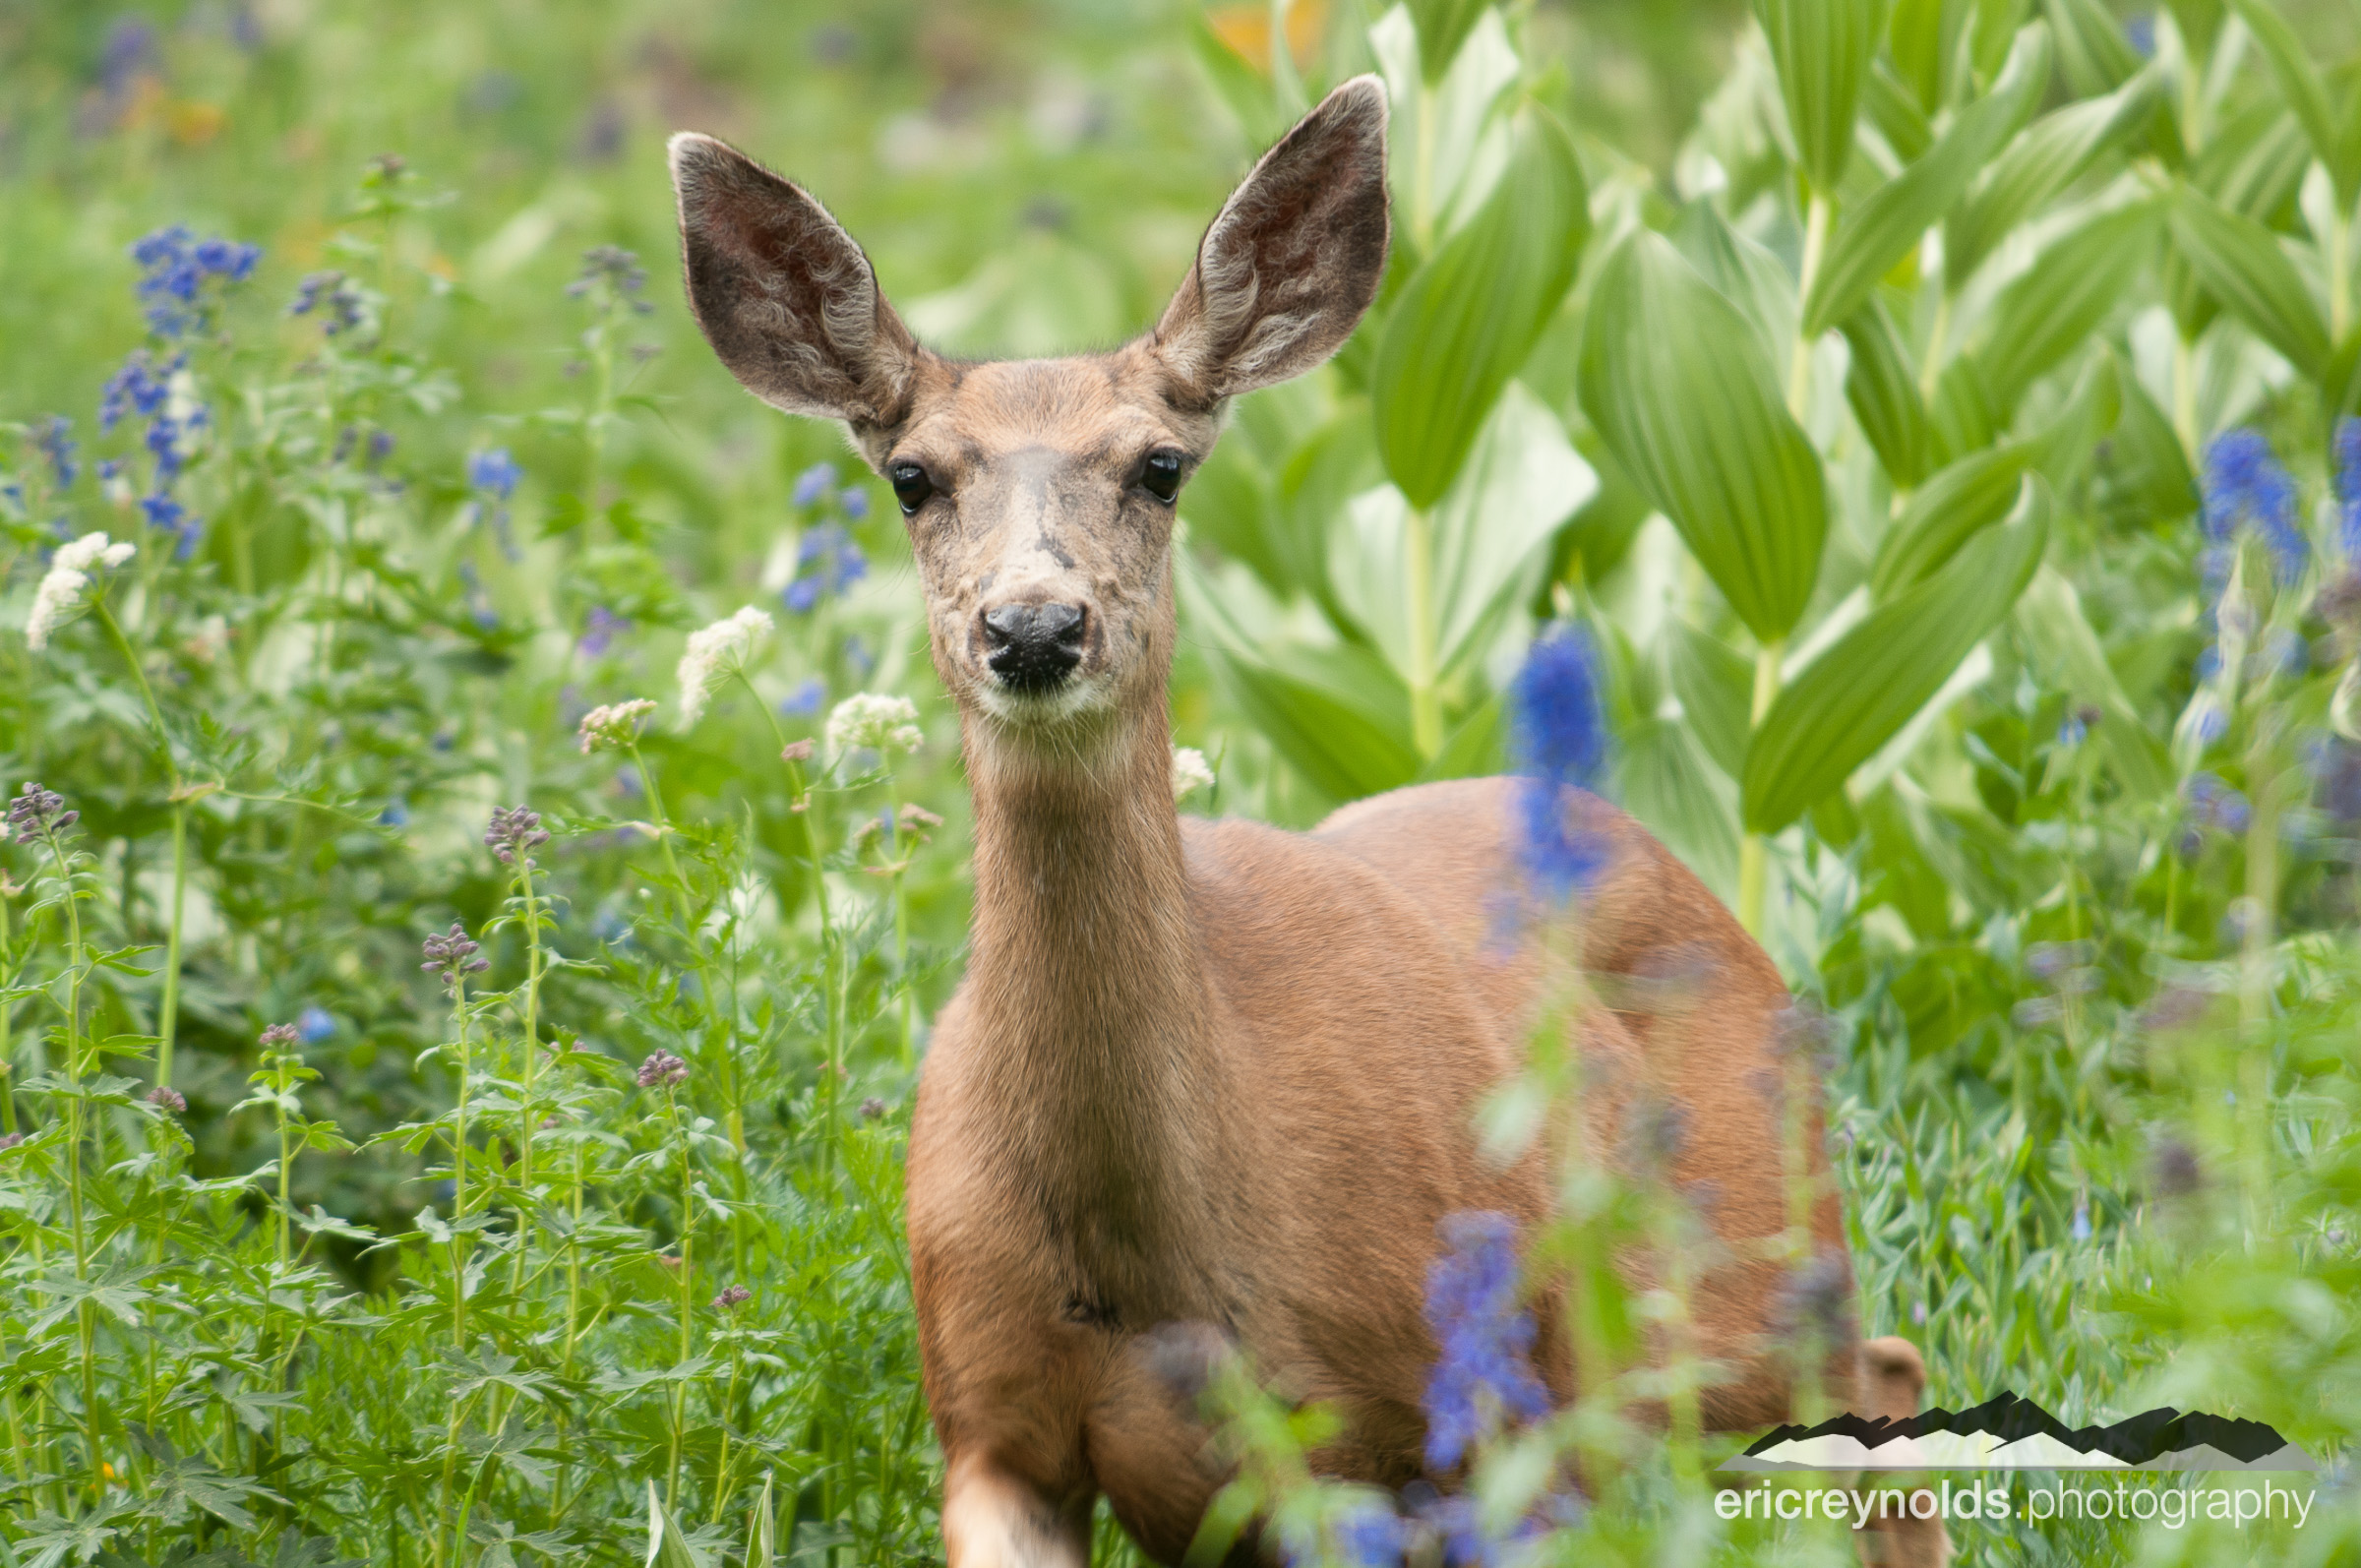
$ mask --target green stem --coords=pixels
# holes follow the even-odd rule
[[[1811,337],[1803,330],[1801,313],[1808,304],[1826,249],[1833,211],[1827,195],[1814,190],[1808,204],[1797,296],[1798,326],[1790,356],[1787,392],[1788,411],[1800,423],[1805,415],[1810,386]]]
[[[2240,989],[2240,1095],[2249,1235],[2259,1234],[2266,1212],[2270,1143],[2270,1099],[2275,910],[2279,885],[2278,847],[2280,807],[2272,727],[2266,712],[2258,711],[2247,770],[2252,806],[2246,845],[2246,918],[2242,935]]]
[[[83,1066],[79,1016],[80,995],[86,967],[78,905],[69,860],[54,831],[47,837],[63,891],[69,927],[69,964],[66,1008],[66,1064],[69,1086],[79,1092]],[[87,1297],[76,1307],[82,1389],[84,1440],[94,1495],[104,1495],[103,1464],[97,1442],[94,1341],[95,1323]],[[68,1097],[68,1191],[77,1283],[88,1284],[90,1251],[82,1179],[83,1101],[78,1092]]]
[[[1760,940],[1763,935],[1768,883],[1767,838],[1749,831],[1741,842],[1737,914],[1748,933]],[[1750,730],[1758,732],[1779,691],[1785,638],[1774,638],[1759,648],[1753,685]]]
[[[2194,351],[2192,342],[2175,332],[2172,366],[2173,427],[2189,461],[2195,465],[2200,459],[2196,405]]]
[[[454,1227],[466,1217],[468,1205],[466,1177],[467,1122],[471,1069],[471,1049],[463,976],[454,969],[452,979],[456,1023],[459,1080],[456,1094],[454,1150],[454,1235],[453,1239],[454,1350],[463,1357],[466,1348],[465,1319],[466,1291],[465,1286],[466,1233]]]
[[[132,675],[145,704],[170,783],[170,797],[173,806],[172,891],[167,930],[166,959],[157,1021],[156,1084],[170,1087],[176,1035],[187,874],[187,813],[190,805],[158,705],[143,665],[101,593],[93,598],[93,611]]]
[[[1431,517],[1425,510],[1413,507],[1405,515],[1404,563],[1409,643],[1409,677],[1413,743],[1423,758],[1433,758],[1442,748],[1442,720],[1437,683],[1438,639],[1434,602]]]
[[[675,1090],[666,1084],[667,1113],[681,1161],[681,1219],[678,1273],[680,1281],[679,1351],[676,1368],[685,1366],[692,1357],[694,1320],[693,1235],[696,1217],[693,1173],[688,1139],[683,1131]],[[675,1380],[666,1495],[666,1508],[674,1508],[679,1480],[687,1390],[685,1376]]]
[[[531,859],[520,849],[515,851],[517,883],[521,890],[528,946],[528,973],[524,1008],[522,1087],[518,1173],[520,1193],[515,1206],[516,1228],[512,1285],[518,1292],[523,1287],[527,1240],[534,1198],[533,1172],[533,1137],[538,1117],[535,1096],[539,1054],[537,1028],[538,991],[543,972],[543,956],[538,931],[538,905]]]

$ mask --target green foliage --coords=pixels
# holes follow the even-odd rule
[[[1227,8],[1204,15],[767,11],[717,3],[667,10],[337,6],[125,27],[64,7],[10,19],[0,269],[0,767],[82,814],[0,846],[0,1559],[50,1565],[923,1562],[940,1548],[898,1208],[908,1098],[965,922],[963,797],[899,524],[828,432],[773,418],[727,385],[677,303],[659,134],[716,128],[815,183],[924,337],[958,352],[1062,352],[1151,322],[1230,179],[1323,85],[1374,67],[1393,91],[1396,266],[1333,369],[1248,397],[1181,500],[1176,730],[1220,765],[1216,808],[1302,825],[1344,800],[1511,761],[1503,684],[1544,622],[1591,629],[1617,727],[1611,794],[1742,909],[1802,998],[1828,1085],[1866,1327],[1922,1343],[1943,1404],[2015,1388],[2081,1421],[2166,1402],[2261,1418],[2343,1465],[2361,1420],[2356,1202],[2361,639],[2330,434],[2357,410],[2355,38],[2322,8],[2177,4],[2134,39],[2100,1],[1761,4],[1731,38],[1676,8],[1679,48],[1731,62],[1677,152],[1647,168],[1602,111],[1595,8]],[[1564,1330],[1604,1369],[1572,1411],[1487,1438],[1469,1482],[1487,1532],[1547,1518],[1553,1561],[1848,1562],[1844,1531],[1720,1520],[1702,1478],[1726,1445],[1687,1421],[1713,1369],[1650,1348],[1682,1321],[1699,1216],[1677,1181],[1567,1157],[1564,1213],[1534,1253],[1583,1283]],[[1270,1527],[1318,1559],[1388,1500],[1312,1479],[1332,1420],[1229,1368],[1211,1414],[1241,1478],[1207,1537]],[[2338,1562],[2361,1540],[2350,1490],[2326,1486],[2304,1532],[1955,1525],[1967,1561]],[[2208,452],[2244,426],[2289,464],[2301,566],[2200,532]],[[150,338],[126,247],[170,222],[267,247],[252,277],[200,283],[185,336]],[[912,694],[921,750],[805,752],[838,698]],[[1487,1137],[1542,1125],[1580,1068],[1544,1053],[1485,1110]],[[25,636],[61,537],[102,530],[134,553],[56,594],[44,646]],[[782,624],[722,641],[695,694],[672,695],[686,637],[753,600]],[[144,345],[158,401],[94,432],[101,387]],[[485,819],[514,801],[551,837],[499,858]],[[587,709],[636,697],[665,703],[579,738]],[[45,416],[82,414],[69,477]],[[1671,1412],[1670,1436],[1627,1422],[1635,1399]],[[1577,1456],[1591,1508],[1560,1506]]]

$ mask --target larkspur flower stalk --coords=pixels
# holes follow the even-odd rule
[[[472,1075],[472,1050],[465,977],[488,969],[489,961],[478,956],[479,944],[467,937],[461,924],[454,920],[447,933],[431,935],[423,940],[421,970],[440,976],[450,995],[456,1035],[458,1077],[454,1108],[453,1236],[451,1246],[453,1274],[453,1340],[454,1354],[465,1355],[465,1262],[467,1231],[460,1225],[468,1213],[467,1157],[467,1125]]]
[[[691,1146],[676,1091],[690,1074],[687,1061],[660,1049],[644,1059],[636,1078],[640,1088],[658,1090],[664,1095],[665,1125],[678,1157],[679,1181],[678,1289],[678,1367],[685,1367],[693,1357],[695,1276],[693,1243],[696,1212]],[[672,1507],[677,1499],[686,1417],[687,1386],[684,1378],[673,1389],[665,1506]]]
[[[645,315],[653,308],[641,295],[647,277],[633,252],[607,244],[584,252],[582,271],[565,290],[570,297],[588,300],[593,320],[581,336],[589,355],[593,373],[591,400],[581,417],[584,442],[582,496],[585,505],[597,509],[605,464],[608,429],[615,420],[615,356],[617,329],[629,316]]]
[[[536,1084],[540,1057],[539,1001],[545,962],[541,937],[542,910],[535,875],[538,866],[529,851],[548,841],[550,834],[540,826],[540,815],[519,805],[507,811],[495,810],[483,841],[512,872],[512,905],[518,907],[525,934],[528,966],[522,1013],[521,1106],[518,1113],[518,1179],[523,1195],[516,1207],[512,1290],[522,1291],[535,1190],[533,1174],[534,1134],[541,1116]]]

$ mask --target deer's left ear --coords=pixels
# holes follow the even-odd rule
[[[1157,326],[1152,349],[1174,378],[1176,399],[1206,404],[1300,375],[1323,362],[1346,340],[1370,303],[1382,276],[1388,241],[1385,139],[1388,101],[1380,79],[1365,74],[1337,87],[1268,152],[1231,197],[1201,241],[1196,263]]]

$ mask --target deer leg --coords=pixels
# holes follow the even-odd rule
[[[1919,1352],[1906,1340],[1891,1336],[1862,1342],[1858,1359],[1858,1385],[1865,1408],[1857,1413],[1872,1417],[1897,1419],[1918,1414],[1926,1373]],[[1860,1538],[1861,1560],[1874,1568],[1942,1568],[1951,1561],[1952,1546],[1942,1518],[1872,1517]],[[1858,1489],[1867,1490],[1865,1477]]]
[[[990,1457],[971,1453],[954,1459],[947,1468],[941,1521],[948,1568],[1088,1568],[1090,1553],[1090,1499],[1057,1500],[1006,1466]]]

